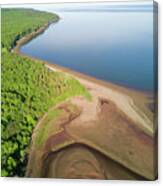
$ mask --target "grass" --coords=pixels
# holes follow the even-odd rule
[[[62,111],[58,109],[54,109],[48,112],[46,117],[45,118],[41,123],[42,123],[41,126],[39,126],[37,133],[37,135],[35,139],[34,144],[37,148],[40,148],[42,145],[51,134],[51,133],[55,131],[55,133],[57,133],[61,131],[62,130],[64,130],[58,127],[60,126],[55,125],[55,120],[56,122],[57,118],[59,118],[62,113]]]
[[[51,109],[50,109],[44,117],[40,120],[39,125],[36,131],[35,132],[35,139],[33,141],[34,146],[38,149],[42,148],[43,145],[46,141],[51,135],[57,134],[63,131],[65,129],[61,126],[60,121],[61,119],[61,122],[63,118],[67,118],[67,112],[64,111],[64,109],[55,108],[55,107]],[[66,110],[69,110],[69,114],[75,114],[77,112],[78,108],[74,105],[69,102],[66,102],[66,106],[65,104]]]

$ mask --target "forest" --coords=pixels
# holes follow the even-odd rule
[[[34,31],[35,31],[45,24],[51,22],[55,22],[59,20],[59,17],[55,14],[45,12],[37,11],[36,11],[32,9],[20,9],[17,8],[13,9],[2,9],[1,13],[2,15],[1,16],[2,22],[1,20],[2,27],[1,44],[3,49],[6,48],[7,50],[11,50],[16,44],[16,41],[20,39],[22,37]]]
[[[1,65],[2,73],[1,77],[2,81],[1,86],[1,159],[1,176],[25,176],[25,172],[28,159],[28,153],[30,149],[30,143],[32,132],[40,118],[54,105],[76,95],[82,95],[91,100],[91,96],[84,86],[80,84],[77,80],[72,77],[61,72],[54,72],[47,68],[43,63],[21,55],[12,52],[13,47],[16,45],[16,41],[28,34],[38,29],[45,24],[56,21],[60,18],[55,14],[28,9],[2,9],[2,61]]]

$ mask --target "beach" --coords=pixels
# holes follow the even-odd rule
[[[140,128],[146,131],[149,135],[153,136],[153,121],[152,121],[146,116],[144,112],[139,109],[135,103],[134,97],[131,96],[131,92],[133,93],[134,91],[135,95],[135,100],[137,95],[137,99],[144,99],[144,102],[148,100],[146,100],[147,95],[139,93],[133,90],[128,90],[126,89],[119,86],[116,86],[110,83],[107,84],[105,81],[105,85],[99,81],[93,78],[92,79],[88,76],[75,72],[73,73],[72,71],[64,69],[58,68],[54,65],[48,64],[45,65],[50,69],[54,71],[61,71],[73,76],[77,79],[88,89],[95,99],[101,98],[110,100],[114,102],[120,110],[136,123],[137,123]],[[128,95],[127,92],[127,90],[128,91]]]
[[[13,50],[14,53],[17,53],[23,56],[29,57],[34,60],[39,61],[45,64],[46,67],[54,71],[61,71],[63,72],[71,75],[77,79],[84,85],[85,85],[94,97],[102,97],[106,99],[110,99],[112,101],[127,115],[132,119],[144,130],[150,135],[152,136],[154,131],[153,130],[153,123],[151,113],[147,107],[148,101],[149,103],[148,97],[150,97],[150,95],[135,90],[129,89],[125,87],[119,86],[112,83],[100,80],[98,80],[95,78],[80,73],[72,70],[55,64],[51,64],[45,61],[39,60],[35,58],[28,56],[25,55],[20,52],[20,47],[27,42],[28,42],[33,38],[40,34],[48,27],[50,23],[48,23],[37,31],[30,34],[20,39],[17,43]],[[136,103],[140,103],[139,105]]]

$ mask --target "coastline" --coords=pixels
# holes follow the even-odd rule
[[[12,49],[12,52],[22,56],[25,57],[29,58],[37,62],[44,64],[45,66],[53,71],[60,71],[70,75],[77,79],[90,91],[94,89],[95,86],[97,90],[99,90],[98,96],[100,96],[99,94],[102,89],[105,92],[109,92],[109,96],[103,96],[107,99],[109,99],[113,101],[126,115],[131,115],[129,116],[132,120],[133,119],[139,123],[138,126],[142,130],[152,137],[155,132],[153,124],[153,116],[146,105],[150,104],[149,103],[149,98],[148,98],[150,95],[143,92],[139,92],[139,91],[128,88],[108,82],[101,80],[95,78],[81,73],[70,69],[65,67],[60,66],[56,64],[50,64],[49,62],[39,59],[23,54],[20,50],[21,46],[30,41],[36,37],[40,34],[41,34],[48,28],[50,24],[59,22],[59,18],[57,21],[52,21],[47,23],[36,31],[33,32],[23,37],[19,40],[16,42],[16,46]],[[127,108],[126,105],[130,106],[130,108]],[[141,117],[137,116],[141,114]],[[117,98],[119,97],[123,99],[121,100],[122,99]],[[124,100],[126,101],[121,102]],[[141,112],[138,111],[141,110]]]
[[[89,104],[83,100],[81,105],[79,98],[70,100],[79,106],[84,105],[85,109],[80,119],[92,119],[96,114],[96,109],[98,104],[99,104],[98,100],[107,100],[110,104],[114,103],[117,107],[116,112],[121,112],[128,120],[132,121],[130,126],[135,134],[137,140],[141,139],[139,145],[141,145],[144,143],[150,143],[146,145],[152,148],[152,151],[146,151],[150,154],[151,160],[153,156],[153,143],[148,141],[152,141],[155,134],[153,114],[149,110],[147,106],[149,99],[149,95],[145,93],[134,90],[108,82],[103,81],[95,78],[72,70],[55,64],[50,64],[49,62],[32,57],[21,53],[20,49],[22,45],[28,42],[37,36],[45,31],[51,23],[47,23],[37,31],[27,35],[17,41],[17,45],[13,48],[12,52],[22,56],[23,57],[30,58],[36,62],[44,64],[49,70],[63,72],[73,77],[86,87],[93,97],[93,102]],[[151,173],[152,165],[148,173],[148,165],[147,163],[143,171],[142,168],[145,160],[138,159],[139,162],[134,161],[132,158],[128,161],[123,157],[123,153],[128,150],[119,146],[119,151],[115,152],[108,149],[104,154],[123,165],[127,167],[131,170],[135,172],[148,178],[152,178]],[[80,135],[75,131],[80,131],[75,129],[76,125],[76,119],[68,126],[68,133],[72,135],[76,140]],[[99,144],[93,143],[94,141],[89,140],[89,138],[85,140],[85,135],[82,139],[82,135],[79,142],[87,144],[91,147],[97,148],[97,145],[104,144],[99,141]],[[142,142],[144,137],[144,136],[148,138],[147,142]],[[121,126],[121,128],[117,128],[120,132],[121,135],[121,129],[125,126]],[[81,132],[83,127],[79,126]],[[97,149],[102,152],[102,148]],[[109,133],[111,131],[107,130],[105,131]],[[103,133],[106,135],[103,135],[107,137],[107,133]],[[107,139],[104,139],[105,143],[107,142]],[[90,118],[86,118],[89,114]],[[110,143],[115,143],[110,140]],[[114,145],[116,149],[118,146]],[[87,128],[91,127],[92,131],[92,125]],[[141,158],[141,155],[137,157]],[[84,130],[83,134],[86,132]],[[106,144],[107,149],[108,144]],[[146,162],[151,162],[150,160]],[[128,126],[125,128],[128,129]],[[86,111],[90,110],[90,112]]]
[[[94,168],[100,165],[100,172],[105,176],[101,179],[134,180],[152,180],[156,179],[157,169],[157,163],[156,159],[157,147],[155,137],[157,138],[157,126],[155,126],[155,112],[149,109],[149,104],[152,104],[153,98],[148,92],[143,92],[109,82],[101,80],[95,78],[55,64],[28,55],[21,52],[21,46],[38,36],[46,30],[50,24],[55,23],[60,20],[53,21],[48,21],[37,29],[33,29],[33,32],[27,34],[14,42],[15,45],[3,56],[9,59],[9,63],[3,63],[9,66],[11,70],[11,74],[6,74],[5,77],[13,77],[13,86],[16,79],[20,79],[21,75],[26,75],[21,77],[25,80],[27,76],[38,83],[30,85],[30,81],[16,81],[16,85],[20,84],[26,87],[24,90],[31,90],[32,94],[28,96],[32,102],[30,106],[34,105],[37,110],[46,108],[46,96],[44,100],[43,94],[47,93],[51,90],[59,93],[50,95],[47,99],[50,104],[52,99],[58,99],[57,95],[61,96],[63,91],[66,95],[70,92],[75,93],[79,90],[85,90],[90,95],[91,99],[87,99],[86,94],[72,94],[72,96],[51,104],[45,112],[43,116],[38,117],[34,125],[32,120],[24,124],[31,122],[33,128],[26,134],[29,134],[29,142],[27,148],[22,148],[27,158],[27,166],[22,169],[27,173],[27,177],[44,177],[44,172],[48,172],[47,177],[60,178],[60,174],[55,174],[60,168],[65,171],[68,166],[66,176],[61,176],[65,179],[69,172],[72,178],[72,168],[79,164],[79,168],[82,172],[88,169],[84,165],[85,161],[89,166],[91,161]],[[84,158],[86,153],[80,150],[86,148],[96,160],[92,162],[92,158]],[[35,106],[31,95],[38,95],[38,100]],[[13,69],[17,70],[17,64],[20,70],[12,74]],[[76,151],[80,152],[78,156],[71,155]],[[56,76],[64,78],[56,78],[54,83],[50,82]],[[61,91],[62,85],[69,88]],[[11,89],[11,80],[8,84],[9,90]],[[36,91],[41,83],[41,91]],[[90,171],[93,178],[97,175]],[[32,112],[30,112],[29,120],[32,115]],[[65,158],[65,161],[62,160],[63,154]],[[46,76],[46,82],[42,77]],[[69,85],[69,79],[73,81]],[[72,167],[72,161],[76,162]],[[68,155],[72,156],[70,161]],[[82,156],[83,160],[77,158]],[[69,167],[67,160],[71,163]],[[79,84],[79,88],[74,84]],[[20,158],[16,158],[18,163]],[[30,64],[26,66],[26,62]],[[11,104],[13,98],[11,96]],[[27,120],[29,112],[27,112]],[[54,160],[57,164],[53,164]],[[5,71],[8,72],[8,67]],[[11,22],[13,20],[11,15]],[[19,108],[17,113],[19,115]],[[24,130],[23,135],[19,134],[24,137]]]
[[[83,78],[93,82],[98,83],[106,87],[111,87],[115,89],[120,90],[126,93],[131,92],[144,96],[144,97],[151,96],[151,93],[143,91],[140,91],[133,88],[125,87],[126,86],[116,84],[109,81],[107,81],[95,78],[95,77],[84,74],[66,67],[61,66],[57,64],[54,64],[44,60],[27,55],[21,52],[20,49],[23,45],[29,42],[39,35],[44,33],[44,32],[51,24],[56,23],[61,19],[59,18],[58,20],[49,22],[45,24],[45,25],[41,27],[36,31],[32,32],[29,34],[16,41],[16,44],[11,51],[13,53],[19,54],[20,55],[42,63],[49,66],[48,68],[51,67],[59,71],[61,71],[69,73],[75,76]]]
[[[82,114],[78,117],[66,125],[66,132],[75,140],[74,144],[79,143],[87,145],[92,148],[95,149],[125,167],[126,167],[139,175],[143,176],[148,179],[153,179],[153,175],[152,173],[155,163],[153,160],[153,135],[153,131],[151,131],[144,126],[143,125],[143,121],[140,121],[140,125],[137,125],[137,119],[140,120],[139,115],[136,116],[133,111],[137,111],[143,119],[142,113],[140,113],[134,105],[133,100],[138,101],[143,100],[145,102],[146,96],[138,92],[132,92],[116,85],[106,84],[105,83],[88,76],[74,72],[68,69],[49,64],[42,61],[41,62],[48,68],[53,71],[63,72],[68,75],[72,76],[78,80],[82,84],[86,87],[91,94],[94,99],[90,102],[86,101],[80,97],[70,99],[70,102],[80,108],[82,108]],[[121,113],[123,117],[132,122],[127,126],[123,125],[116,126],[118,124],[116,122],[110,123],[103,124],[104,130],[100,129],[102,133],[98,134],[99,127],[96,123],[86,123],[89,121],[96,121],[97,114],[99,107],[99,100],[108,102],[111,109],[112,105],[112,102],[116,104],[117,108],[113,112],[116,116],[116,113]],[[136,154],[138,153],[137,159],[129,156],[127,161],[124,157],[129,155],[123,155],[128,151],[128,147],[124,146],[123,141],[126,137],[131,143],[129,146],[129,150],[133,144],[133,138],[137,138],[138,142],[134,148]],[[124,134],[120,137],[122,145],[119,148],[116,143],[116,137],[115,140],[112,136],[114,133],[111,128],[109,129],[109,125],[115,125],[115,130],[119,134],[123,133],[122,127],[124,131],[131,127],[131,133],[127,133],[125,138]],[[141,153],[140,149],[145,147],[147,146],[146,156],[141,159]],[[126,93],[133,94],[133,99]],[[108,134],[110,134],[112,141],[108,139]],[[52,149],[55,153],[55,144]],[[113,152],[111,151],[109,147],[113,147]],[[88,138],[93,135],[93,139]],[[103,150],[103,144],[104,146],[106,150]],[[59,148],[65,149],[65,146]],[[105,137],[101,138],[100,134]],[[95,140],[95,136],[97,136],[97,140]],[[94,135],[90,132],[93,131]],[[109,121],[112,121],[111,117]],[[145,119],[144,122],[148,122]],[[39,62],[41,60],[36,60]],[[147,164],[150,162],[150,165]]]
[[[54,21],[50,21],[45,24],[37,30],[32,32],[29,34],[28,34],[20,39],[16,41],[16,44],[11,51],[11,52],[19,54],[21,53],[20,50],[21,46],[22,46],[26,43],[27,43],[39,35],[43,33],[44,33],[44,32],[51,24],[56,23],[61,19],[59,17],[58,19]]]
[[[109,83],[103,82],[101,80],[97,80],[88,76],[75,72],[72,71],[68,69],[58,68],[54,65],[52,65],[46,64],[47,67],[53,71],[60,71],[68,74],[79,80],[79,82],[85,86],[89,91],[92,95],[113,101],[117,106],[120,110],[122,110],[125,114],[129,116],[129,118],[135,120],[135,122],[141,123],[139,127],[145,127],[143,128],[148,130],[150,131],[145,131],[150,135],[154,134],[153,133],[152,128],[149,127],[145,125],[145,121],[146,123],[147,121],[148,125],[152,125],[151,121],[149,120],[148,119],[143,112],[139,112],[136,107],[137,107],[134,103],[134,98],[136,101],[140,98],[142,102],[144,99],[144,103],[146,100],[146,96],[140,93],[125,89],[125,88]],[[139,115],[142,115],[142,118],[145,118],[145,120],[141,120],[138,116],[137,113],[137,111]],[[135,106],[135,112],[133,112]],[[128,105],[129,107],[126,106]]]

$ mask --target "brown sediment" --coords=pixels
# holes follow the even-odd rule
[[[54,124],[55,126],[58,122],[63,129],[63,130],[58,133],[54,133],[53,135],[49,135],[49,138],[44,143],[43,148],[37,156],[37,148],[33,146],[30,156],[36,158],[37,160],[30,158],[30,161],[28,165],[28,172],[30,177],[59,177],[66,176],[63,178],[82,178],[111,179],[133,179],[140,178],[138,174],[147,179],[153,179],[153,143],[152,145],[153,138],[136,127],[130,127],[135,124],[125,116],[112,101],[100,98],[96,108],[92,105],[97,103],[93,100],[92,102],[84,101],[84,98],[78,97],[71,99],[70,102],[80,108],[81,112],[75,117],[71,121],[69,120],[72,110],[68,108],[68,104],[64,103],[60,104],[55,108],[62,109],[70,115],[66,115],[64,120],[64,115],[57,119],[57,120]],[[98,165],[102,160],[102,169],[108,174],[99,173],[105,177],[98,176],[92,169],[92,174],[83,174],[77,169],[81,173],[77,175],[72,171],[71,162],[60,164],[62,161],[55,158],[64,156],[64,161],[68,161],[64,153],[68,153],[65,147],[73,144],[77,144],[79,143],[85,145],[90,148],[91,154],[93,149],[97,150],[101,157],[105,156],[110,159],[101,160],[101,158],[96,158]],[[67,173],[62,174],[62,172],[58,173],[55,172],[63,166],[67,166]],[[36,164],[41,164],[38,172],[34,167],[36,161],[41,162]],[[51,167],[51,161],[54,161],[54,167]],[[65,151],[62,156],[60,156],[60,151]],[[48,155],[52,153],[56,154],[53,157]],[[45,169],[48,174],[42,174]],[[96,116],[95,118],[92,112],[96,112]],[[110,165],[105,168],[105,164]],[[119,175],[115,173],[119,170]],[[112,161],[118,162],[113,164]],[[82,156],[85,151],[80,154]],[[143,154],[144,158],[140,155]],[[87,169],[88,163],[85,168]],[[73,158],[72,161],[76,161]],[[111,169],[114,169],[113,173]]]
[[[52,147],[57,146],[59,144],[63,143],[68,140],[71,139],[69,135],[67,134],[65,130],[64,130],[60,132],[51,136],[49,136],[51,137],[47,139],[49,140],[47,140],[45,145],[45,149],[52,149]]]
[[[153,128],[153,117],[150,111],[146,108],[145,103],[147,101],[147,97],[145,94],[141,93],[131,90],[131,91],[119,86],[107,84],[103,85],[103,83],[97,83],[98,80],[92,81],[88,81],[89,77],[84,79],[79,75],[74,75],[74,73],[57,68],[53,68],[53,70],[61,71],[69,74],[73,76],[79,80],[90,92],[93,98],[91,102],[86,101],[85,99],[80,97],[73,98],[69,101],[75,105],[79,108],[83,108],[81,114],[71,122],[65,122],[64,126],[66,131],[66,135],[71,136],[73,143],[77,143],[86,144],[92,148],[97,150],[101,153],[112,159],[118,163],[139,175],[140,175],[147,179],[154,179],[155,177],[154,171],[155,165],[154,159]],[[66,139],[65,132],[57,137],[53,136],[51,140],[51,148],[56,146],[63,143]],[[137,116],[142,118],[142,121],[149,126],[151,130],[145,127],[135,120]],[[117,92],[120,93],[117,97],[122,96],[124,99],[111,99]],[[127,106],[129,104],[129,112],[124,112],[123,108]],[[125,171],[122,171],[120,175],[124,173],[123,179],[127,178]],[[136,117],[130,113],[128,113],[133,110],[137,115]],[[138,102],[142,103],[142,107],[137,104],[133,104]],[[123,105],[119,107],[119,104],[124,101],[125,101]],[[118,179],[118,175],[117,175],[112,179]],[[147,117],[150,123],[146,122],[146,118]],[[108,95],[108,90],[114,92],[110,93]],[[136,111],[140,109],[143,115],[138,111]],[[131,105],[130,100],[134,102]],[[106,168],[109,174],[110,170]],[[63,104],[60,108],[64,108]],[[144,114],[147,115],[144,119]],[[100,99],[101,101],[101,108],[100,105]]]
[[[150,179],[153,179],[153,173],[155,166],[155,161],[153,161],[154,155],[154,138],[150,136],[142,130],[129,118],[110,100],[102,99],[102,104],[100,103],[96,108],[97,114],[96,118],[90,116],[88,121],[87,118],[83,113],[76,119],[71,122],[66,128],[67,132],[76,140],[81,143],[87,144],[89,146],[97,150],[108,157],[112,158],[115,161],[128,168],[134,172],[143,176]],[[90,114],[90,112],[94,112],[94,109],[92,109],[92,105],[90,103],[90,108],[88,114]],[[81,106],[81,102],[78,103],[77,100],[72,103],[80,104],[78,105]],[[87,104],[83,103],[83,107]]]
[[[49,158],[49,154],[56,152],[56,146],[62,145],[58,148],[67,153],[65,147],[75,143],[85,144],[92,149],[96,149],[99,153],[104,155],[112,160],[102,160],[97,157],[93,164],[99,165],[99,161],[104,163],[98,174],[94,168],[92,174],[84,175],[81,172],[77,175],[74,171],[73,166],[69,168],[69,161],[68,166],[68,172],[63,174],[65,177],[72,178],[77,178],[118,179],[129,179],[130,175],[132,179],[136,178],[138,174],[147,179],[154,179],[155,175],[154,170],[156,162],[154,162],[154,148],[153,144],[155,131],[154,130],[154,116],[147,106],[149,102],[148,94],[116,85],[109,82],[98,80],[94,78],[55,64],[49,64],[48,62],[24,55],[19,50],[21,46],[45,30],[49,24],[46,24],[38,30],[26,36],[18,41],[16,46],[12,51],[26,57],[31,58],[37,62],[45,64],[46,67],[54,71],[60,71],[68,74],[79,80],[90,92],[93,98],[93,99],[90,103],[83,98],[77,97],[71,99],[71,103],[77,106],[78,111],[73,112],[68,108],[66,104],[62,104],[55,108],[57,108],[65,111],[66,115],[58,120],[60,126],[63,130],[57,133],[53,132],[45,142],[42,149],[38,149],[32,145],[30,155],[27,171],[27,175],[33,177],[42,177],[43,175],[42,171],[46,168],[48,177],[62,177],[62,173],[53,175],[52,167],[47,163],[53,161],[57,156]],[[35,130],[37,134],[37,129],[43,124],[41,120]],[[55,161],[54,164],[55,168],[59,170],[59,165]],[[107,164],[111,167],[111,169],[104,166]],[[35,141],[35,131],[32,140]],[[114,164],[112,161],[116,161],[118,165]],[[60,156],[59,152],[58,158],[64,155],[64,153]],[[120,171],[119,176],[115,173]],[[61,168],[65,165],[60,164]],[[105,167],[105,175],[103,172],[104,168]],[[63,160],[66,161],[65,155]],[[89,162],[85,167],[88,167]],[[44,161],[46,159],[46,164]]]
[[[58,117],[60,118],[52,118],[51,121],[54,124],[51,127],[49,135],[42,144],[38,146],[36,141],[37,137],[38,134],[39,136],[39,129],[45,125],[46,125],[45,121],[48,116],[47,112],[43,117],[38,123],[33,132],[32,137],[31,146],[29,156],[28,164],[26,172],[26,176],[31,177],[40,177],[43,167],[43,162],[44,160],[53,149],[58,145],[63,146],[62,142],[63,143],[72,143],[72,139],[71,138],[66,132],[64,128],[64,126],[79,115],[80,115],[80,109],[76,108],[76,112],[72,111],[71,110],[71,109],[66,108],[72,105],[69,103],[62,103],[57,105],[50,109],[51,110],[55,109],[59,110],[58,109],[62,111],[62,114]],[[57,127],[58,125],[57,130],[56,129],[56,125]]]
[[[136,179],[142,180],[146,179],[132,172],[118,163],[109,158],[92,148],[86,145],[78,143],[74,143],[76,144],[71,144],[71,145],[54,152],[49,153],[49,154],[44,161],[44,168],[42,173],[42,177],[54,178],[83,179],[132,179]]]
[[[133,135],[134,135],[139,139],[146,144],[154,145],[153,144],[153,138],[139,128],[135,125],[134,125],[132,120],[125,115],[124,114],[121,110],[119,110],[115,104],[106,99],[101,98],[100,101],[101,106],[101,110],[99,114],[99,116],[104,118],[109,117],[110,117],[114,114],[112,113],[117,113],[120,115],[116,117],[120,117],[119,121],[125,120],[124,121],[126,122],[124,122],[127,126]],[[105,112],[106,114],[106,115],[104,114]]]

